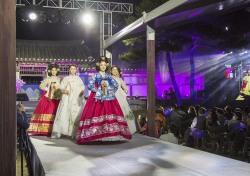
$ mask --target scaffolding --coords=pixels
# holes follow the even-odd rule
[[[129,15],[133,13],[133,4],[129,3],[108,2],[102,1],[80,0],[16,0],[16,6],[19,7],[30,6],[28,5],[40,6],[44,8],[66,9],[76,10],[79,9],[90,10],[98,12],[100,16],[100,55],[104,55],[104,40],[105,40],[112,36],[112,23],[113,13],[125,14]]]

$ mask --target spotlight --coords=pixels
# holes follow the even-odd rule
[[[36,13],[32,12],[29,14],[29,18],[32,20],[35,20],[37,17]]]
[[[95,15],[93,12],[89,11],[76,11],[76,14],[73,20],[73,21],[76,25],[80,25],[83,24],[87,26],[88,27],[90,27],[94,25],[96,16]]]
[[[91,14],[87,13],[85,15],[84,13],[81,17],[81,21],[85,24],[89,24],[88,25],[93,23],[93,16]]]
[[[225,29],[227,31],[230,29],[226,26]]]

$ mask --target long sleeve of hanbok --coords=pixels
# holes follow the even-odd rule
[[[125,82],[121,79],[121,83],[122,81],[121,86],[125,93],[129,92],[128,91],[128,89]]]
[[[44,91],[48,91],[50,86],[49,79],[47,78],[45,78],[41,83],[39,86],[40,89]]]
[[[86,90],[85,89],[85,86],[81,78],[79,78],[80,84],[81,89],[82,87],[82,91]]]
[[[111,81],[114,88],[114,92],[116,92],[118,89],[119,85],[115,79],[110,76]]]
[[[61,81],[60,88],[62,92],[66,89],[67,85],[67,78],[65,78]]]
[[[83,96],[85,88],[85,86],[81,78],[79,76],[77,79],[77,83],[78,87],[77,91],[79,91],[79,95],[80,97]]]
[[[92,91],[93,92],[97,92],[98,89],[95,87],[95,80],[96,78],[94,74],[89,80],[88,87],[88,89]]]

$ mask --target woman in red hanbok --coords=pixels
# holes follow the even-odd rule
[[[87,101],[82,114],[79,126],[78,133],[76,140],[76,144],[81,144],[93,141],[124,141],[130,139],[132,137],[125,118],[117,100],[115,97],[115,93],[117,90],[119,85],[111,75],[107,74],[106,72],[109,66],[108,61],[106,57],[101,57],[99,61],[96,64],[96,68],[99,72],[91,77],[89,81],[88,88],[92,91]]]
[[[32,116],[29,129],[27,130],[30,135],[35,135],[50,136],[52,131],[52,127],[54,122],[55,115],[60,101],[61,96],[61,92],[59,88],[60,86],[60,81],[61,79],[56,75],[58,75],[60,70],[58,65],[54,64],[50,64],[47,71],[49,77],[44,79],[40,85],[39,88],[44,91],[43,92],[42,96]]]

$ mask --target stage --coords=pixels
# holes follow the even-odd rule
[[[122,175],[141,176],[159,176],[163,175],[176,176],[224,176],[239,175],[237,176],[249,175],[250,169],[250,164],[217,155],[190,148],[166,142],[136,133],[131,141],[123,143],[103,143],[88,145],[76,145],[73,140],[69,138],[57,139],[52,139],[47,137],[31,136],[31,141],[33,145],[32,152],[33,164],[35,175],[58,176],[118,176]]]

